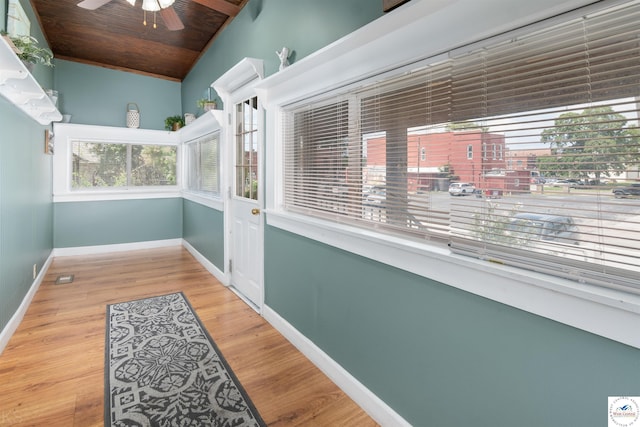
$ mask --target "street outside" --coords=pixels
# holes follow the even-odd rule
[[[500,198],[492,199],[473,196],[452,196],[445,192],[432,192],[420,194],[410,194],[409,199],[409,212],[421,221],[425,227],[442,230],[443,219],[450,211],[452,219],[452,229],[458,224],[469,230],[474,221],[474,214],[492,207],[506,215],[513,211],[522,212],[533,212],[572,217],[579,230],[581,242],[576,246],[546,244],[545,252],[553,252],[558,255],[629,269],[640,271],[638,260],[640,253],[640,199],[616,199],[609,189],[577,189],[551,190],[538,188],[536,193],[505,195]],[[429,215],[440,219],[430,224]],[[429,213],[424,212],[428,205]]]

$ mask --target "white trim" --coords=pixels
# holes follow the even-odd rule
[[[122,200],[153,199],[182,198],[183,194],[178,190],[176,186],[170,186],[177,189],[171,191],[150,189],[142,190],[138,189],[124,190],[117,192],[107,191],[79,192],[63,195],[53,195],[53,203],[80,202],[105,201]]]
[[[193,122],[186,126],[181,128],[177,133],[181,143],[185,143],[189,142],[216,131],[222,128],[224,113],[222,110],[211,110],[204,113]]]
[[[183,191],[181,195],[182,198],[201,205],[220,211],[224,211],[224,200],[219,196],[211,196],[202,194],[195,192]]]
[[[181,244],[193,256],[204,268],[221,282],[224,286],[228,286],[228,278],[226,274],[217,267],[211,262],[192,246],[189,242],[182,238]]]
[[[211,85],[218,93],[223,98],[241,89],[246,87],[256,79],[262,79],[264,76],[264,69],[263,60],[259,59],[245,57],[216,80]]]
[[[72,164],[72,141],[76,140],[126,144],[166,145],[179,147],[180,139],[180,133],[176,132],[118,127],[60,123],[54,123],[53,187],[54,202],[110,200],[144,198],[145,192],[153,195],[164,194],[179,194],[181,181],[179,177],[177,184],[172,186],[144,188],[130,187],[120,189],[110,188],[90,190],[73,190],[71,186]],[[180,150],[177,148],[176,169],[176,176],[181,177],[181,160]]]
[[[0,44],[0,95],[4,97],[15,106],[20,109],[31,118],[42,125],[48,125],[53,121],[61,120],[62,116],[56,106],[46,94],[43,88],[13,51],[9,44],[9,38],[1,37]],[[12,13],[8,13],[10,18]]]
[[[378,423],[382,426],[404,427],[411,425],[383,401],[361,383],[346,370],[304,335],[268,306],[263,305],[263,317],[326,375]]]
[[[174,246],[180,246],[182,243],[182,238],[177,238],[175,239],[158,240],[152,241],[103,245],[62,248],[55,248],[53,251],[53,256],[57,257],[72,256],[111,253],[109,252],[120,252],[137,250],[150,249]]]
[[[2,354],[9,341],[19,326],[30,305],[31,302],[43,280],[53,260],[53,251],[43,265],[40,272],[36,277],[29,290],[18,308],[2,331],[0,331],[0,355]]]
[[[429,279],[575,327],[640,349],[640,335],[637,330],[640,323],[640,296],[601,287],[579,283],[552,276],[480,260],[451,253],[448,248],[388,235],[369,230],[295,214],[267,211],[267,224],[370,259],[402,269]]]

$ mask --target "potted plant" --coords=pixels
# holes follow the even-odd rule
[[[199,99],[197,102],[198,107],[205,111],[205,112],[216,109],[217,104],[215,100],[212,100],[204,98],[203,99]]]
[[[178,115],[174,116],[170,116],[165,119],[165,128],[168,130],[176,131],[178,130],[185,125],[184,120],[181,115]]]
[[[55,65],[52,63],[53,55],[52,51],[47,48],[40,47],[36,38],[30,35],[12,36],[8,36],[5,31],[1,34],[10,40],[14,51],[27,67],[31,70],[32,66],[31,64],[39,64],[51,67]]]

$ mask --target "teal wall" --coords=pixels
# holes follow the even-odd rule
[[[181,90],[181,83],[126,72],[61,60],[55,60],[55,87],[59,92],[59,108],[61,112],[72,115],[71,123],[126,127],[126,112],[128,103],[136,103],[140,112],[140,128],[160,130],[164,129],[164,119],[169,116],[182,115],[180,94]]]
[[[265,228],[265,283],[266,303],[415,426],[476,426],[517,425],[523,427],[558,425],[601,426],[606,424],[605,398],[610,395],[637,395],[640,382],[640,351],[612,341],[563,325],[272,227]],[[50,158],[42,153],[42,128],[0,98],[0,121],[3,131],[0,149],[0,328],[4,327],[31,285],[31,267],[35,262],[40,269],[52,247],[74,247],[168,239],[182,237],[222,270],[224,253],[223,213],[180,198],[116,201],[51,203]],[[195,101],[205,95],[208,85],[244,57],[264,58],[267,76],[276,72],[279,64],[275,51],[287,46],[295,51],[293,63],[382,15],[381,1],[361,0],[268,0],[252,0],[223,32],[182,84],[56,59],[54,86],[60,91],[60,109],[74,116],[71,122],[123,127],[127,102],[136,102],[140,108],[143,128],[162,129],[165,116],[196,111]],[[36,69],[36,77],[48,88],[53,78],[50,70]]]
[[[219,77],[245,57],[251,57],[264,60],[266,77],[277,72],[280,62],[276,54],[284,45],[294,52],[289,61],[293,63],[383,15],[381,0],[298,0],[294,1],[280,0],[250,0],[240,13],[224,31],[218,36],[213,44],[183,81],[182,94],[182,104],[184,112],[197,112],[196,100],[206,97],[208,87]]]
[[[516,425],[520,427],[563,426],[599,427],[607,424],[607,396],[638,395],[640,380],[640,351],[589,333],[378,263],[272,227],[267,227],[265,238],[265,302],[414,426],[493,426]]]
[[[0,331],[4,328],[17,309],[33,283],[33,264],[37,264],[37,272],[41,270],[52,249],[51,164],[51,156],[44,154],[44,128],[11,104],[4,98],[0,96],[0,127],[2,134],[0,141]]]
[[[216,266],[219,270],[224,271],[224,216],[223,212],[211,208],[185,199],[183,206],[183,238],[202,255]]]
[[[59,248],[131,243],[182,238],[182,198],[163,198],[156,199],[80,202],[66,202],[54,204],[54,247]]]
[[[47,127],[41,125],[7,101],[4,97],[0,97],[0,127],[2,134],[0,141],[0,331],[4,328],[19,306],[33,283],[33,264],[39,273],[51,252],[53,246],[52,209],[51,198],[52,186],[51,181],[52,161],[49,155],[44,154],[44,131]],[[33,75],[44,88],[51,87],[53,79],[52,68],[36,65]],[[38,22],[28,1],[22,0],[21,4],[32,22],[31,32],[42,44],[46,42],[38,26]],[[3,17],[6,13],[6,3],[2,0]],[[3,18],[2,29],[6,28],[6,20]]]

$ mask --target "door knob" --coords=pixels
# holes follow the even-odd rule
[[[252,215],[258,215],[260,213],[260,209],[258,208],[253,208],[251,211]]]

